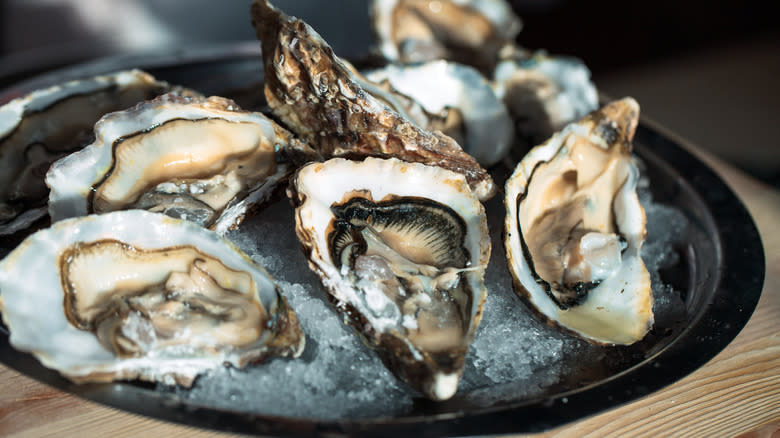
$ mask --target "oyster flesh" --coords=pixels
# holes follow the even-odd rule
[[[264,0],[254,0],[251,9],[254,27],[261,42],[265,72],[265,92],[268,103],[273,112],[282,122],[326,157],[345,155],[360,156],[381,155],[438,166],[464,174],[478,197],[484,201],[494,195],[497,188],[489,174],[453,140],[439,132],[429,132],[420,128],[362,89],[351,70],[333,52],[326,42],[303,21],[287,16]]]
[[[371,9],[373,29],[378,41],[378,51],[389,61],[407,64],[440,59],[445,59],[472,66],[486,74],[492,72],[503,48],[514,44],[515,38],[522,28],[522,23],[508,3],[504,0],[374,0]]]
[[[124,109],[168,91],[175,91],[186,94],[196,94],[154,79],[150,74],[137,70],[129,70],[65,83],[36,91],[7,103],[0,108],[0,235],[11,234],[26,228],[46,214],[46,203],[48,192],[43,177],[50,164],[57,159],[81,148],[90,142],[94,124],[106,113]]]
[[[370,157],[361,162],[337,158],[304,166],[294,175],[288,193],[296,206],[296,232],[309,260],[309,265],[320,277],[330,297],[346,320],[357,329],[396,375],[429,398],[439,400],[450,398],[456,391],[468,348],[481,318],[482,307],[487,294],[484,277],[491,250],[484,208],[472,192],[462,175],[433,166]]]
[[[517,161],[532,147],[541,143],[569,123],[577,121],[598,108],[598,94],[595,86],[590,79],[590,72],[581,60],[573,57],[548,55],[542,52],[538,52],[532,55],[526,55],[513,59],[505,59],[498,64],[493,75],[496,93],[506,106],[515,123],[516,139],[515,149]]]
[[[643,338],[653,324],[653,300],[649,275],[640,255],[646,232],[646,218],[636,193],[639,171],[631,159],[632,140],[638,120],[639,107],[634,99],[626,98],[609,104],[557,133],[545,143],[532,149],[506,182],[505,248],[516,292],[547,320],[589,340],[607,344],[631,344]]]
[[[479,72],[469,66],[440,60],[411,66],[391,65],[364,73],[368,79],[377,83],[388,83],[395,89],[416,100],[430,113],[440,113],[447,110],[458,110],[463,120],[462,128],[464,132],[461,143],[465,152],[471,155],[482,165],[487,167],[496,164],[508,151],[514,137],[514,128],[505,105],[499,100],[488,82]]]
[[[46,182],[51,189],[49,212],[53,221],[89,214],[136,208],[165,213],[171,216],[190,220],[223,234],[241,220],[249,207],[266,200],[293,169],[292,162],[306,160],[315,153],[285,130],[262,114],[243,111],[230,100],[219,97],[189,98],[173,95],[163,95],[153,100],[140,103],[131,109],[106,115],[95,125],[96,141],[82,150],[55,162],[46,175]]]
[[[280,293],[271,277],[238,249],[215,233],[192,223],[140,210],[129,210],[66,220],[32,234],[0,263],[0,304],[3,320],[9,329],[11,346],[19,350],[32,353],[46,366],[54,369],[75,382],[102,382],[125,379],[138,379],[190,386],[199,373],[228,364],[240,367],[272,355],[298,357],[303,350],[305,339],[296,316]]]

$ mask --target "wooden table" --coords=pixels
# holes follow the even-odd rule
[[[745,328],[729,346],[704,366],[669,387],[623,406],[558,428],[538,436],[545,437],[661,436],[680,437],[744,436],[753,438],[777,436],[780,430],[780,230],[780,193],[756,181],[730,166],[700,152],[695,153],[716,170],[746,204],[758,226],[764,244],[767,266],[765,284],[759,304]],[[193,437],[229,435],[156,420],[111,408],[59,391],[0,364],[0,437],[25,436],[136,436]]]

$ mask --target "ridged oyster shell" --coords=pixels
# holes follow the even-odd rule
[[[369,71],[365,73],[369,80],[379,83],[387,82],[395,89],[419,102],[428,112],[436,114],[448,110],[457,110],[463,119],[460,143],[465,151],[472,156],[482,165],[488,167],[500,161],[511,147],[514,136],[514,127],[506,107],[496,95],[487,80],[476,70],[468,66],[442,60],[437,60],[415,65],[389,65],[383,68]]]
[[[466,352],[481,318],[482,307],[487,294],[484,277],[491,250],[484,208],[470,189],[462,175],[441,168],[391,159],[367,158],[361,162],[335,158],[322,163],[311,163],[300,169],[293,177],[289,194],[295,205],[296,232],[313,269],[320,277],[329,295],[348,323],[352,324],[378,353],[390,370],[424,395],[435,400],[447,399],[454,394],[463,371]]]
[[[557,133],[545,143],[532,149],[518,165],[505,186],[506,196],[505,249],[516,292],[547,321],[592,341],[608,344],[631,344],[643,338],[653,324],[653,299],[649,275],[641,258],[641,248],[646,236],[646,218],[636,193],[639,171],[631,159],[631,143],[638,120],[639,107],[635,100],[627,98],[610,103]]]
[[[343,63],[323,39],[303,21],[286,15],[264,0],[254,0],[251,11],[256,33],[261,42],[265,72],[265,95],[273,113],[290,129],[307,142],[325,157],[342,156],[389,156],[412,162],[419,162],[441,167],[464,174],[475,193],[483,200],[493,197],[497,189],[490,175],[452,139],[438,132],[429,132],[420,128],[362,89],[348,66]]]
[[[131,109],[106,115],[95,126],[96,141],[82,150],[55,162],[47,173],[46,182],[51,189],[49,212],[53,222],[65,218],[125,209],[140,208],[190,220],[223,234],[242,220],[248,208],[266,200],[293,169],[293,162],[303,161],[316,154],[281,127],[260,113],[242,111],[231,100],[219,97],[201,98],[188,98],[172,95],[163,95],[156,99],[140,103]]]
[[[53,161],[83,147],[91,141],[93,125],[106,113],[131,107],[139,102],[170,91],[194,95],[194,92],[169,85],[140,70],[128,70],[68,82],[36,91],[7,103],[0,108],[0,235],[11,234],[26,228],[46,214],[46,201],[49,195],[42,176]]]
[[[296,316],[279,292],[271,277],[238,249],[215,233],[189,222],[139,210],[129,210],[66,220],[31,235],[0,263],[0,301],[3,319],[10,332],[10,344],[19,350],[31,353],[46,366],[77,382],[99,382],[134,378],[189,386],[198,374],[228,363],[239,368],[272,355],[297,357],[303,350],[305,340]]]

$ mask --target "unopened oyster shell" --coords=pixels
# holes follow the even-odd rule
[[[305,340],[296,316],[279,292],[271,277],[235,247],[215,233],[189,222],[139,210],[130,210],[61,221],[30,236],[0,263],[0,304],[3,320],[10,332],[10,343],[16,349],[31,353],[46,366],[77,382],[100,382],[134,378],[189,386],[198,374],[227,363],[240,367],[272,355],[297,357],[303,350]]]
[[[576,334],[596,342],[610,344],[631,344],[643,338],[653,324],[653,300],[649,275],[639,254],[646,235],[646,218],[636,193],[639,171],[631,159],[631,143],[638,120],[639,107],[635,100],[626,98],[611,103],[557,133],[545,143],[532,149],[506,182],[506,199],[505,246],[516,292],[547,320]]]
[[[192,95],[196,93],[155,80],[150,74],[137,70],[130,70],[68,82],[36,91],[7,103],[0,108],[0,235],[11,234],[26,228],[46,214],[46,203],[48,192],[43,177],[50,164],[57,159],[81,148],[91,141],[93,125],[106,113],[128,108],[143,100],[149,99],[169,91]]]
[[[373,0],[371,12],[373,29],[378,41],[378,50],[387,60],[404,64],[443,59],[473,66],[486,74],[492,72],[501,51],[507,45],[511,46],[522,27],[522,23],[506,0]]]
[[[484,208],[472,192],[462,175],[441,168],[391,159],[368,158],[361,162],[335,158],[322,163],[311,163],[300,169],[293,177],[289,194],[295,205],[296,232],[309,260],[309,265],[320,277],[332,300],[348,322],[354,326],[377,352],[391,371],[429,398],[439,400],[450,398],[456,391],[468,348],[481,318],[481,311],[487,294],[484,277],[491,250]]]
[[[429,132],[420,128],[362,89],[350,70],[333,52],[326,42],[304,22],[296,18],[287,16],[264,0],[254,0],[251,9],[254,27],[261,42],[265,71],[265,92],[267,101],[273,112],[288,128],[307,141],[325,157],[346,155],[361,156],[381,155],[438,166],[464,174],[479,199],[489,199],[497,189],[490,175],[452,139],[438,132]]]
[[[95,125],[96,141],[84,149],[54,163],[46,176],[46,182],[51,189],[49,212],[53,222],[65,218],[125,209],[140,208],[190,220],[223,234],[241,220],[249,207],[265,201],[294,168],[293,162],[305,160],[316,154],[281,127],[260,113],[242,111],[231,100],[219,97],[201,98],[188,98],[172,95],[164,95],[156,99],[141,103],[129,110],[106,115]]]

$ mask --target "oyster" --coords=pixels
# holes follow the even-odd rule
[[[388,61],[406,64],[441,59],[445,59],[472,66],[487,74],[491,73],[498,60],[500,51],[507,45],[511,46],[522,27],[522,23],[506,0],[374,0],[371,9],[373,29],[378,41],[378,50]]]
[[[344,316],[377,352],[392,372],[428,397],[437,400],[449,399],[455,392],[464,368],[465,355],[481,318],[481,311],[487,292],[483,281],[491,250],[484,208],[471,191],[462,175],[437,167],[391,159],[366,158],[362,163],[335,157],[323,163],[310,163],[299,170],[292,179],[289,195],[296,206],[296,233],[309,259],[309,265],[320,277],[331,299]]]
[[[50,164],[57,159],[79,149],[90,142],[93,124],[106,113],[130,107],[138,102],[172,90],[187,94],[192,92],[155,80],[150,74],[137,70],[130,70],[70,82],[36,91],[7,103],[0,108],[0,235],[11,234],[26,228],[46,214],[46,203],[48,192],[43,177]]]
[[[261,41],[265,71],[265,91],[267,100],[273,112],[282,122],[326,157],[345,155],[382,155],[438,166],[464,174],[472,188],[481,200],[487,199],[495,194],[496,186],[488,173],[452,139],[438,132],[429,132],[420,128],[362,89],[348,66],[343,63],[321,37],[303,21],[287,16],[264,0],[255,0],[252,5],[253,24]]]
[[[464,122],[462,113],[456,108],[450,107],[444,107],[430,109],[422,104],[413,96],[403,93],[396,88],[387,80],[374,81],[367,77],[346,60],[341,60],[353,76],[356,83],[366,92],[390,108],[403,118],[413,123],[421,129],[429,131],[440,131],[460,144],[464,138]],[[367,72],[373,75],[376,71]]]
[[[421,104],[430,113],[440,113],[449,109],[458,110],[463,120],[462,128],[464,132],[462,141],[463,149],[477,160],[482,166],[491,166],[501,160],[511,146],[514,135],[514,128],[506,107],[496,96],[490,85],[479,72],[465,65],[439,60],[411,66],[389,65],[383,68],[367,72],[366,77],[373,82],[382,83],[387,82],[395,89],[411,97]]]
[[[153,100],[141,103],[131,109],[106,115],[95,125],[96,141],[84,149],[54,163],[45,177],[51,190],[49,212],[53,222],[65,218],[125,209],[140,208],[190,220],[223,234],[241,220],[249,207],[266,200],[274,190],[290,173],[296,160],[304,161],[314,152],[288,132],[262,114],[242,111],[230,100],[218,97],[202,98],[188,98],[172,95],[164,95]]]
[[[506,198],[505,247],[516,292],[547,320],[590,340],[610,344],[630,344],[643,338],[653,324],[653,300],[649,275],[639,254],[646,235],[644,211],[637,198],[636,187],[639,173],[630,156],[633,135],[638,121],[639,107],[635,100],[626,98],[611,103],[570,125],[543,144],[532,149],[506,182]]]
[[[577,121],[598,108],[598,94],[595,86],[590,79],[590,72],[581,60],[572,57],[560,56],[549,56],[542,52],[516,59],[507,59],[498,64],[493,75],[496,93],[503,101],[515,122],[517,162],[532,147],[541,143],[569,123]]]
[[[297,317],[281,295],[271,277],[235,247],[212,232],[189,222],[139,210],[130,210],[61,221],[30,236],[0,263],[0,304],[3,320],[9,329],[11,346],[19,350],[32,353],[46,366],[77,382],[100,382],[124,379],[138,379],[190,386],[198,374],[226,363],[241,367],[271,355],[300,356],[305,342]]]

